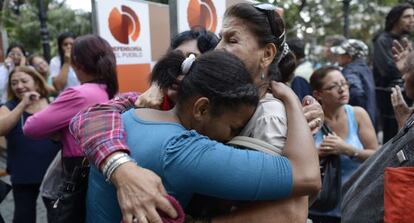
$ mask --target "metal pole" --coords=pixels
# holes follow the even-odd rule
[[[178,34],[178,22],[177,24],[178,19],[177,10],[178,5],[177,1],[179,0],[170,0],[169,2],[169,6],[170,24],[170,34],[171,38]]]
[[[344,28],[343,33],[344,31],[344,36],[347,38],[349,38],[349,20],[350,8],[350,4],[351,0],[343,0],[343,5],[344,21]]]
[[[44,58],[48,61],[50,60],[50,54],[49,35],[47,25],[47,15],[45,10],[44,1],[45,0],[38,0],[38,6],[39,14],[38,14],[40,22],[40,29],[41,39],[43,50],[43,54]]]

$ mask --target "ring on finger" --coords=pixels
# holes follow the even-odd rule
[[[134,223],[138,223],[138,219],[134,216],[132,219],[132,222]]]

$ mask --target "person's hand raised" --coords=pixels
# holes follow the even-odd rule
[[[318,101],[311,96],[307,95],[302,99],[303,112],[308,123],[308,125],[313,135],[314,134],[322,127],[324,120],[324,114],[321,106]]]
[[[27,60],[26,56],[22,54],[21,57],[19,66],[26,66],[27,62]]]
[[[64,53],[64,62],[67,63],[71,64],[71,48],[69,47],[65,47],[64,49],[63,47]]]
[[[5,59],[4,63],[8,70],[9,68],[9,70],[13,69],[14,65],[14,60],[9,56]]]
[[[271,81],[270,85],[270,89],[274,97],[280,99],[282,102],[286,103],[286,101],[291,100],[298,100],[297,96],[296,95],[290,87],[283,83],[274,81]]]
[[[402,94],[400,86],[396,86],[392,88],[391,98],[391,102],[393,107],[394,112],[399,128],[401,128],[404,124],[413,111],[413,109],[408,107],[408,106]]]
[[[405,66],[408,55],[412,50],[412,45],[410,41],[406,38],[403,38],[402,43],[401,45],[400,42],[396,40],[393,41],[392,54],[393,52],[393,58],[398,70],[403,74],[404,72],[405,74]]]
[[[29,91],[31,92],[25,92],[23,95],[22,100],[21,98],[21,103],[25,104],[24,105],[24,107],[27,107],[36,102],[40,99],[40,94],[38,92],[34,91]]]

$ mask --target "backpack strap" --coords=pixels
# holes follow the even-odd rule
[[[281,155],[282,151],[278,148],[262,140],[250,137],[244,136],[237,136],[232,139],[232,140],[227,143],[231,145],[239,146],[254,150],[261,151],[268,154],[273,155]]]

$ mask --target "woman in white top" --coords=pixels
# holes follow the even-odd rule
[[[60,92],[66,89],[66,88],[76,86],[80,84],[75,72],[72,67],[72,64],[70,56],[71,50],[76,36],[70,32],[66,32],[59,35],[58,40],[58,56],[53,57],[50,62],[50,74],[49,78],[50,78],[56,90]]]

